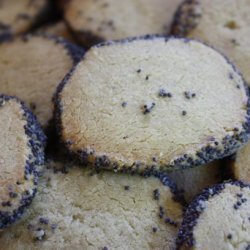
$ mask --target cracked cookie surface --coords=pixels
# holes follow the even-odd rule
[[[24,218],[16,225],[5,232],[0,233],[0,244],[3,249],[61,249],[67,249],[71,248],[78,249],[126,249],[174,249],[179,224],[182,217],[182,206],[174,200],[176,190],[174,186],[166,176],[162,175],[146,178],[140,176],[125,174],[117,174],[107,171],[97,173],[90,168],[80,168],[76,166],[70,166],[67,170],[59,171],[64,164],[57,162],[51,162],[44,171],[38,189],[38,194]]]
[[[112,168],[116,170],[129,169],[133,171],[150,171],[156,169],[163,169],[184,168],[202,165],[235,152],[249,137],[248,94],[243,79],[236,69],[223,56],[213,49],[197,41],[182,39],[146,36],[141,38],[135,38],[102,44],[92,47],[85,55],[82,61],[71,71],[60,85],[54,99],[56,110],[55,114],[58,131],[62,140],[70,151],[79,157],[82,161],[91,163],[96,167]]]

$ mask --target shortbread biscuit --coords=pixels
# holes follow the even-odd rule
[[[249,68],[250,60],[250,49],[249,45],[250,35],[250,0],[226,0],[228,1],[220,0],[188,0],[183,2],[176,14],[173,26],[173,33],[176,35],[182,35],[192,38],[198,38],[215,47],[233,60],[243,74],[249,86],[250,86],[250,72]]]
[[[133,176],[126,174],[116,174],[108,171],[97,173],[90,169],[71,166],[67,171],[57,163],[53,163],[54,170],[46,170],[40,182],[37,195],[26,215],[19,223],[0,235],[0,245],[4,250],[51,249],[140,249],[174,249],[179,224],[182,217],[182,206],[175,199],[176,190],[173,184],[166,176],[159,174],[157,178],[153,177],[145,178],[141,176]]]
[[[17,96],[25,102],[37,116],[42,126],[46,127],[52,117],[53,107],[51,100],[57,86],[81,56],[82,51],[76,46],[60,38],[56,38],[41,36],[23,36],[25,37],[18,38],[5,42],[0,45],[0,92],[5,94]]]
[[[26,208],[31,202],[36,192],[37,178],[36,168],[44,163],[44,148],[46,139],[36,119],[33,115],[24,105],[24,104],[15,98],[8,96],[0,95],[0,146],[0,226],[1,229],[13,223],[20,218]]]
[[[177,249],[190,249],[194,250],[207,249],[228,249],[247,250],[250,246],[250,186],[242,183],[243,182],[229,182],[227,183],[219,184],[211,188],[204,190],[190,205],[185,213],[182,225],[179,234],[177,242]]]
[[[172,22],[173,16],[181,0],[171,1],[173,0],[128,0],[124,1],[118,0],[101,0],[97,1],[89,0],[69,0],[64,9],[64,18],[80,41],[87,46],[92,45],[101,41],[108,40],[121,39],[129,37],[150,34],[168,34]]]
[[[147,37],[131,39],[101,44],[90,49],[85,55],[83,59],[65,79],[59,87],[55,97],[57,129],[62,140],[70,151],[79,157],[82,161],[92,163],[96,167],[112,168],[116,170],[130,169],[132,171],[148,171],[156,169],[170,170],[202,165],[235,152],[249,137],[248,94],[243,79],[234,66],[215,50],[199,42],[192,40],[147,36]]]
[[[45,11],[48,7],[48,0],[1,0],[0,3],[0,40],[7,36],[21,34],[28,31],[35,25],[39,18]]]

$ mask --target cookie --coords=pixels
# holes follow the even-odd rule
[[[71,34],[71,33],[66,25],[63,21],[58,21],[60,22],[55,23],[45,26],[42,27],[37,30],[37,33],[43,33],[56,36],[59,37],[61,37],[69,41],[74,43],[74,39]]]
[[[81,56],[82,50],[61,38],[57,38],[42,36],[26,36],[14,39],[10,41],[2,43],[0,46],[0,72],[0,93],[17,96],[23,100],[32,110],[37,116],[43,127],[46,127],[52,117],[53,106],[51,100],[56,87]]]
[[[243,181],[250,183],[250,145],[249,143],[246,145],[237,152],[235,158],[231,164],[230,163],[231,168],[231,172],[236,180],[240,180]]]
[[[95,44],[101,41],[108,40],[121,39],[129,37],[150,34],[168,34],[169,32],[173,16],[181,0],[171,1],[173,0],[157,0],[153,1],[149,0],[129,0],[125,1],[109,0],[101,0],[97,1],[89,0],[69,0],[67,6],[64,10],[64,18],[78,38],[78,39],[83,45],[88,46]]]
[[[197,194],[198,195],[204,188],[207,188],[219,183],[222,181],[221,166],[219,165],[221,165],[219,161],[215,161],[211,163],[204,166],[201,166],[189,169],[174,171],[168,174],[170,178],[174,181],[179,189],[183,190],[185,199],[189,204]]]
[[[67,76],[59,86],[54,99],[56,110],[55,115],[58,133],[69,151],[85,162],[91,163],[96,167],[112,168],[116,170],[130,169],[132,171],[150,171],[156,169],[170,170],[202,165],[235,152],[249,137],[248,95],[242,78],[236,69],[220,54],[211,48],[197,41],[182,39],[148,36],[101,44],[91,48],[85,55],[83,59]]]
[[[48,0],[21,0],[23,1],[17,0],[1,0],[0,5],[0,39],[12,35],[21,34],[28,31],[35,25],[39,18],[45,11],[48,7]]]
[[[36,192],[37,176],[36,167],[44,163],[44,148],[46,139],[36,119],[30,111],[26,108],[22,102],[15,98],[10,96],[0,95],[0,139],[1,143],[0,158],[0,229],[1,229],[13,223],[20,218],[26,208],[31,202]]]
[[[243,74],[249,86],[250,84],[250,73],[249,69],[250,59],[250,50],[249,46],[250,32],[250,0],[240,0],[242,1],[234,0],[227,1],[215,0],[212,1],[208,0],[189,0],[183,2],[176,14],[173,26],[173,33],[176,35],[182,35],[192,38],[198,38],[214,46],[234,61],[234,62],[239,68]],[[223,15],[219,14],[223,12]]]
[[[0,244],[3,249],[71,249],[174,249],[175,241],[178,231],[178,224],[182,216],[182,206],[174,199],[176,191],[174,186],[166,176],[162,175],[147,178],[125,174],[116,174],[108,171],[96,173],[91,169],[72,166],[66,171],[58,163],[49,164],[58,171],[45,170],[38,189],[38,193],[27,215],[16,225],[0,235]],[[60,167],[63,171],[59,171]]]
[[[211,188],[205,189],[190,205],[185,213],[181,228],[179,232],[177,243],[177,249],[249,249],[250,245],[250,186],[242,183],[243,182],[226,182],[228,183],[219,184]]]

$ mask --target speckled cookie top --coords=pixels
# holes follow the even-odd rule
[[[250,186],[241,182],[227,182],[204,190],[190,205],[185,213],[183,222],[179,232],[178,240],[177,241],[178,249],[249,249],[250,245]]]
[[[48,0],[1,0],[0,3],[0,39],[8,34],[20,34],[29,30],[35,22],[41,12],[45,9],[48,4]]]
[[[82,55],[82,50],[61,38],[57,38],[49,36],[31,36],[27,35],[20,38],[12,39],[0,45],[0,69],[1,73],[0,78],[0,92],[20,97],[32,110],[37,116],[42,125],[46,126],[52,117],[52,108],[53,110],[51,99],[56,87],[63,78]]]
[[[0,234],[0,245],[5,249],[67,249],[71,248],[80,249],[174,249],[178,227],[182,214],[182,206],[174,200],[173,185],[166,176],[144,178],[140,176],[123,174],[117,174],[110,172],[95,172],[91,169],[72,166],[66,170],[63,163],[52,163],[46,166],[53,169],[45,169],[38,188],[38,193],[27,214],[16,226]],[[63,169],[62,173],[59,168]]]
[[[248,98],[243,79],[236,69],[220,54],[211,48],[199,42],[191,40],[148,36],[147,37],[106,43],[93,47],[86,53],[84,58],[71,73],[67,76],[59,87],[55,100],[57,125],[62,140],[66,143],[69,150],[76,154],[82,159],[93,163],[97,166],[120,169],[123,167],[144,170],[150,168],[183,168],[195,165],[200,165],[229,154],[235,152],[240,145],[247,141],[249,135]]]
[[[249,41],[250,35],[250,25],[249,27],[250,19],[250,0],[212,0],[214,1],[206,0],[189,0],[183,2],[175,16],[175,21],[173,25],[173,32],[177,35],[185,35],[192,38],[198,38],[216,47],[226,55],[231,58],[240,69],[249,85],[250,85],[250,71],[249,73],[250,55]]]
[[[0,95],[0,137],[1,139],[0,154],[0,229],[14,222],[18,218],[20,217],[24,209],[30,202],[35,193],[35,188],[37,181],[36,167],[44,163],[44,155],[45,137],[36,119],[18,99],[8,96]]]
[[[67,5],[64,16],[67,22],[72,29],[78,36],[86,39],[90,36],[100,38],[96,40],[107,40],[120,39],[133,36],[152,34],[168,34],[173,15],[177,8],[177,7],[181,0],[171,1],[173,0],[129,0],[125,1],[109,0],[101,0],[97,1],[89,0],[71,0]]]

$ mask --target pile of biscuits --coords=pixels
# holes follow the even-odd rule
[[[227,249],[250,250],[250,137],[250,45],[250,0],[126,0],[0,0],[0,250],[59,249],[109,250],[114,249]]]

